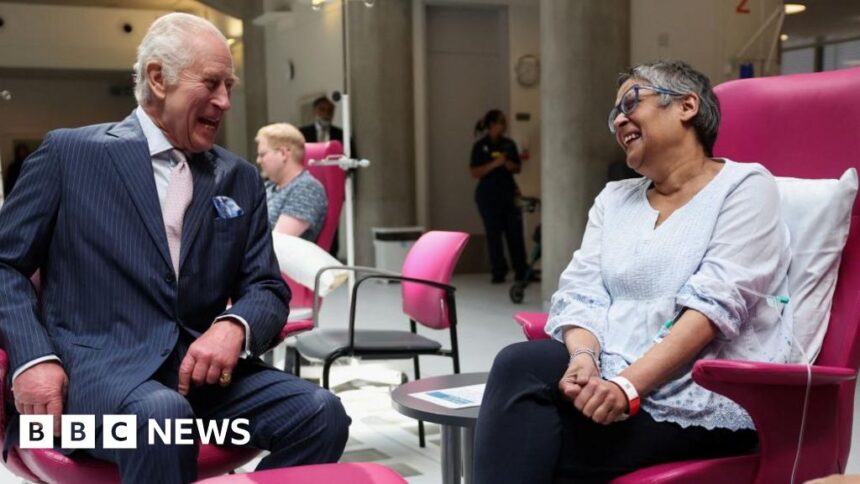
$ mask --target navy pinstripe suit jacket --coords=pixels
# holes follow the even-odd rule
[[[252,165],[220,147],[190,157],[194,183],[193,198],[184,219],[178,280],[174,277],[146,139],[134,114],[118,123],[49,132],[40,148],[25,162],[20,179],[0,214],[0,343],[10,358],[10,374],[23,364],[51,353],[60,357],[70,380],[64,413],[101,415],[115,411],[125,396],[157,370],[175,346],[181,326],[197,337],[224,311],[229,298],[234,302],[228,313],[241,316],[251,325],[250,348],[255,355],[264,351],[281,328],[288,314],[289,291],[280,276],[268,227],[265,194],[260,177]],[[220,219],[210,199],[218,195],[230,196],[245,212],[233,219]],[[28,277],[40,268],[43,292],[40,307]]]

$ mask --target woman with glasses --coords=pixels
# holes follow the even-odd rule
[[[682,61],[664,61],[636,66],[620,76],[615,107],[610,110],[609,129],[626,155],[626,163],[644,177],[609,183],[595,200],[581,246],[562,275],[552,302],[546,330],[552,339],[512,344],[497,355],[486,387],[476,431],[475,464],[477,483],[604,482],[637,469],[666,462],[727,456],[752,452],[758,440],[751,419],[737,404],[697,385],[691,378],[692,363],[701,358],[786,362],[790,351],[791,308],[772,306],[768,295],[786,295],[789,260],[788,231],[781,218],[780,199],[775,180],[761,165],[711,157],[721,114],[708,78]]]

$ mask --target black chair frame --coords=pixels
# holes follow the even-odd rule
[[[420,365],[419,356],[426,355],[444,356],[452,358],[454,374],[460,374],[459,348],[456,329],[457,323],[456,303],[455,294],[456,288],[450,285],[428,280],[388,274],[371,274],[362,277],[358,280],[352,290],[349,316],[349,345],[326,356],[324,360],[321,381],[323,388],[329,389],[331,367],[338,358],[345,357],[357,357],[370,360],[401,359],[412,359],[415,379],[420,379]],[[373,279],[421,284],[444,290],[448,317],[451,342],[451,348],[430,351],[418,350],[398,350],[394,351],[378,350],[363,350],[355,348],[355,320],[357,309],[358,291],[362,284]],[[425,437],[423,421],[419,421],[419,442],[421,447],[425,447]],[[300,375],[301,356],[297,349],[295,363],[296,375]],[[417,335],[417,322],[410,317],[410,332]]]

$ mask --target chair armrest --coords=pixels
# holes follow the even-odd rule
[[[398,281],[414,283],[426,285],[443,290],[453,299],[453,295],[456,290],[456,287],[434,281],[382,273],[367,275],[358,280],[352,290],[349,313],[349,347],[354,348],[355,320],[358,290],[363,283],[372,279],[394,280]]]
[[[759,362],[726,360],[700,360],[694,365],[693,378],[696,382],[705,387],[711,382],[718,382],[736,384],[764,385],[807,386],[808,377],[807,366],[802,364],[776,364]],[[847,368],[811,365],[811,382],[813,386],[838,384],[856,379],[856,372]]]
[[[362,282],[369,279],[378,279],[395,281],[416,283],[426,285],[447,291],[452,292],[456,290],[454,286],[430,280],[406,277],[398,274],[381,274],[374,274],[363,277],[361,279],[358,283]]]
[[[313,322],[306,320],[297,320],[299,321],[285,323],[271,348],[272,349],[282,342],[287,338],[313,329]]]
[[[548,318],[548,313],[544,312],[531,312],[524,311],[515,313],[514,318],[515,322],[520,325],[527,340],[531,340],[550,339],[550,336],[545,332],[545,328]]]
[[[312,319],[314,328],[318,327],[319,297],[319,287],[322,275],[327,271],[334,270],[341,270],[355,272],[363,272],[377,274],[397,275],[399,274],[381,270],[373,267],[363,266],[352,266],[336,265],[334,266],[328,266],[320,268],[315,275],[313,292],[312,307]]]
[[[847,368],[790,364],[777,364],[741,361],[713,360],[700,360],[695,363],[692,373],[693,380],[702,386],[727,397],[739,404],[749,413],[758,434],[760,459],[755,482],[791,482],[798,445],[802,437],[803,449],[796,476],[799,483],[814,476],[828,475],[839,471],[838,466],[840,422],[838,416],[841,391],[852,391],[857,372]]]

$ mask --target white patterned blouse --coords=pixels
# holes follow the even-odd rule
[[[779,192],[774,178],[762,165],[723,160],[724,167],[695,197],[655,228],[658,212],[652,208],[645,194],[652,182],[645,178],[609,183],[594,201],[581,247],[561,276],[558,290],[553,296],[546,332],[561,342],[565,326],[579,326],[595,334],[601,346],[601,372],[604,379],[614,377],[646,353],[653,346],[660,327],[685,307],[701,312],[719,329],[718,335],[695,359],[726,359],[785,363],[790,355],[792,322],[790,305],[783,307],[765,296],[787,295],[787,273],[790,261],[789,234],[781,216]],[[691,377],[692,362],[679,375],[643,398],[642,407],[654,420],[707,428],[754,429],[751,419],[737,404],[694,383]]]

